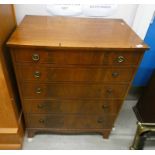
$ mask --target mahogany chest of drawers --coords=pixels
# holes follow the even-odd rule
[[[44,132],[63,133],[93,133],[93,132],[102,134],[104,138],[109,138],[108,137],[116,119],[124,99],[127,94],[133,78],[144,52],[148,48],[143,42],[122,19],[88,19],[64,17],[30,16],[26,16],[12,35],[7,44],[9,46],[20,93],[25,119],[29,137],[32,137],[36,133]]]

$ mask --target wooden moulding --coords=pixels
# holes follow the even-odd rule
[[[24,127],[23,120],[23,114],[21,113],[18,121],[18,125],[17,128],[1,128],[0,131],[0,149],[3,150],[10,149],[8,150],[22,149],[22,145],[24,134],[23,125]]]

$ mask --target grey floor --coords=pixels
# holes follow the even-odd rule
[[[125,101],[115,124],[115,127],[111,133],[111,134],[108,140],[107,139],[103,139],[101,135],[60,135],[52,134],[36,135],[33,139],[29,139],[25,136],[23,148],[25,150],[127,150],[132,143],[136,129],[136,118],[133,112],[132,107],[136,104],[136,100],[129,100]],[[155,140],[150,140],[152,141],[147,141],[147,142],[144,149],[155,149]]]

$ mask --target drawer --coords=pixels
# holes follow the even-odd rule
[[[22,48],[20,49],[13,49],[12,51],[16,62],[19,63],[31,63],[38,64],[47,63],[61,65],[78,65],[76,64],[85,65],[137,65],[141,56],[142,52],[138,52],[134,53],[133,51],[115,51],[117,52],[109,51],[105,51],[85,50],[52,50],[36,49],[32,49]]]
[[[89,129],[108,128],[112,127],[113,122],[114,120],[114,116],[112,115],[99,116],[89,115],[52,115],[35,114],[31,115],[25,115],[27,127],[30,128],[51,128],[72,129]]]
[[[23,83],[22,86],[22,93],[24,98],[38,99],[51,98],[124,98],[125,95],[128,87],[128,85],[118,84],[109,85],[99,84],[89,84],[67,83],[52,84],[52,83],[47,84],[43,84],[37,83],[39,84],[29,83]]]
[[[58,99],[48,100],[44,99],[46,100],[24,100],[23,104],[24,112],[27,113],[48,113],[67,114],[117,114],[121,106],[123,101],[121,100],[97,100],[93,99],[91,100],[87,99],[83,100],[70,100],[62,100]]]
[[[18,65],[17,68],[20,78],[21,81],[30,81],[49,82],[62,82],[73,81],[88,82],[129,82],[132,78],[135,68],[131,67],[121,68],[116,68],[98,67],[72,67],[62,68],[58,67],[56,68],[50,67],[47,65],[43,65],[39,66],[37,65],[30,67],[30,65]]]

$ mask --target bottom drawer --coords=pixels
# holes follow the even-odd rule
[[[37,115],[34,114],[30,115],[25,115],[26,123],[27,127],[30,128],[50,128],[73,129],[89,129],[91,128],[96,129],[100,129],[105,128],[103,129],[110,128],[111,128],[113,124],[115,117],[114,115],[95,116],[93,115],[50,115],[52,114],[46,115]]]

